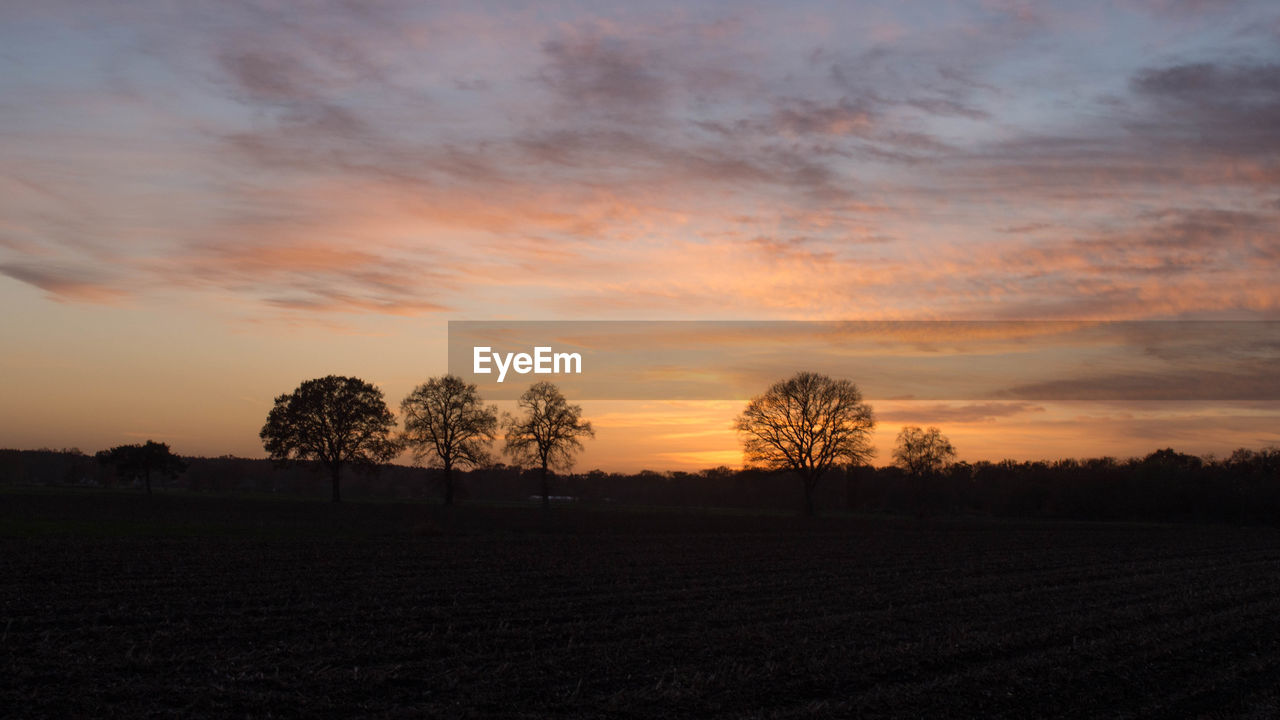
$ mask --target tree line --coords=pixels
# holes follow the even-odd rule
[[[813,499],[816,511],[907,515],[1280,524],[1280,449],[1243,449],[1209,460],[1167,448],[1134,458],[1083,458],[1048,461],[1012,461],[950,462],[937,472],[913,476],[900,466],[832,468],[817,486]],[[733,508],[795,512],[803,507],[795,475],[765,470],[718,467],[695,471],[608,472],[597,470],[556,473],[552,481],[551,496],[570,496],[577,505],[640,505],[691,509]],[[267,459],[183,456],[186,471],[175,477],[153,473],[152,483],[158,488],[179,488],[197,492],[281,494],[328,498],[328,489],[316,484],[316,471],[305,462],[282,468]],[[98,463],[93,454],[70,450],[0,450],[0,483],[14,485],[91,485],[97,487],[122,483],[142,487],[143,477]],[[344,497],[441,501],[444,485],[442,468],[383,465],[374,471],[343,476]],[[539,470],[496,462],[489,466],[454,471],[456,502],[525,502],[540,492]]]
[[[1110,458],[1032,463],[1001,462],[957,463],[955,448],[938,428],[904,427],[898,436],[890,468],[872,468],[874,413],[852,381],[802,371],[751,399],[733,424],[742,437],[745,465],[741,471],[719,468],[698,473],[568,474],[562,479],[575,497],[670,504],[739,504],[733,495],[763,499],[759,489],[784,476],[800,483],[803,513],[814,515],[822,484],[822,506],[858,510],[927,513],[968,513],[1041,517],[1240,519],[1257,518],[1256,508],[1280,508],[1280,450],[1239,450],[1225,460],[1206,460],[1167,449],[1123,462]],[[404,428],[396,431],[396,420],[378,388],[355,377],[329,376],[303,382],[292,392],[277,397],[259,434],[271,460],[281,466],[302,463],[326,468],[331,481],[331,499],[340,502],[342,469],[378,470],[405,451],[437,474],[446,506],[455,503],[460,476],[475,488],[518,488],[529,470],[536,476],[543,507],[550,507],[552,471],[570,471],[583,439],[594,437],[593,427],[551,382],[534,383],[519,399],[516,414],[498,414],[497,406],[484,404],[475,386],[451,374],[419,384],[400,404]],[[172,479],[186,467],[162,442],[141,445],[123,445],[98,454],[99,462],[114,467],[120,476],[141,479],[150,494],[152,474]],[[501,433],[507,464],[496,462],[492,447]]]
[[[271,459],[281,462],[316,460],[330,471],[333,502],[339,502],[342,466],[377,467],[410,448],[418,462],[425,461],[443,468],[446,505],[454,501],[454,469],[482,467],[490,462],[489,446],[495,441],[499,423],[496,406],[483,404],[476,387],[451,374],[419,384],[400,404],[405,420],[403,432],[395,433],[395,415],[388,409],[378,388],[358,378],[334,376],[305,381],[294,392],[278,396],[259,435]],[[872,411],[853,382],[803,371],[753,397],[735,423],[743,437],[745,458],[749,466],[793,473],[802,481],[805,514],[814,515],[813,493],[821,479],[833,468],[864,465],[874,452],[869,438],[875,423]],[[518,398],[519,415],[505,414],[500,424],[505,431],[503,452],[518,462],[539,468],[543,508],[550,508],[550,470],[571,468],[575,454],[583,448],[581,439],[595,436],[590,422],[583,419],[581,406],[569,404],[554,383],[538,382]]]
[[[548,382],[535,383],[517,400],[518,414],[504,414],[500,424],[496,406],[483,404],[476,387],[453,375],[433,378],[415,388],[400,404],[406,425],[400,433],[395,433],[396,417],[386,406],[381,390],[359,378],[332,376],[305,381],[294,392],[278,396],[259,435],[271,459],[278,462],[317,461],[330,472],[333,502],[341,501],[340,478],[344,465],[367,469],[389,462],[406,450],[412,451],[417,461],[439,466],[444,471],[445,505],[454,503],[454,469],[482,467],[490,463],[489,445],[495,441],[499,424],[504,431],[504,452],[517,462],[535,465],[541,473],[543,507],[550,507],[550,471],[572,467],[575,453],[583,448],[581,439],[595,436],[590,422],[583,419],[581,406],[570,404],[556,386]]]
[[[333,375],[302,382],[294,391],[277,397],[259,434],[269,458],[281,464],[312,461],[329,470],[332,501],[341,502],[341,474],[344,466],[367,469],[386,464],[408,449],[416,460],[443,469],[445,505],[452,505],[455,497],[454,470],[482,468],[492,463],[490,448],[500,427],[505,431],[503,452],[516,462],[538,468],[543,507],[550,507],[550,471],[570,468],[584,438],[595,437],[591,423],[583,419],[581,406],[570,404],[553,383],[536,382],[518,399],[519,414],[504,414],[500,423],[496,406],[484,404],[475,386],[452,374],[430,379],[417,387],[400,403],[405,428],[396,432],[396,419],[377,387],[358,378]],[[748,467],[793,473],[802,482],[805,514],[814,515],[814,490],[829,470],[864,465],[874,452],[869,438],[875,424],[872,410],[852,381],[802,371],[753,397],[736,421]],[[180,471],[181,463],[165,445],[149,441],[145,446],[118,446],[99,458],[124,473],[143,473],[149,494],[152,468],[165,473]],[[896,455],[914,472],[924,468],[922,453],[955,453],[945,441],[929,445],[925,440],[939,438],[937,429],[930,435],[902,435]]]

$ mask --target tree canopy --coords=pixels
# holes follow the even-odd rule
[[[341,497],[339,485],[341,470],[344,465],[367,468],[390,461],[401,452],[402,446],[392,435],[396,417],[386,406],[381,390],[357,377],[330,376],[306,381],[291,393],[278,396],[260,433],[265,448],[272,459],[282,463],[294,460],[315,460],[328,469],[332,480],[332,500],[339,503]]]
[[[897,438],[897,445],[893,454],[895,463],[909,474],[917,477],[941,471],[956,455],[956,451],[946,436],[942,435],[938,427],[931,427],[925,429],[915,426],[907,426],[902,429]]]
[[[735,429],[744,436],[744,457],[748,466],[797,473],[804,487],[806,514],[813,515],[813,492],[822,477],[832,466],[862,464],[875,453],[869,439],[875,423],[871,407],[863,402],[861,393],[852,382],[812,372],[800,372],[791,378],[774,384],[764,393],[752,399],[735,423]]]
[[[151,477],[153,472],[166,477],[176,477],[186,470],[187,465],[182,459],[172,453],[167,444],[149,440],[144,444],[134,444],[120,445],[98,453],[96,457],[101,463],[113,466],[120,477],[143,478],[147,494],[152,494]]]
[[[496,406],[484,406],[475,385],[464,382],[460,377],[451,374],[429,380],[415,388],[400,404],[404,420],[403,443],[414,452],[415,460],[443,468],[445,483],[445,505],[452,505],[454,497],[453,469],[482,466],[490,461],[489,445],[495,440],[498,421]]]

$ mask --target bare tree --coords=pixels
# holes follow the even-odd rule
[[[332,501],[340,502],[340,476],[342,467],[347,464],[363,467],[375,467],[396,457],[403,448],[391,435],[396,418],[386,406],[381,390],[358,378],[332,375],[303,382],[294,392],[277,397],[260,435],[271,458],[280,463],[296,460],[316,460],[329,470],[332,481]]]
[[[97,453],[96,457],[100,463],[113,466],[119,476],[132,478],[141,477],[144,481],[146,492],[149,496],[152,492],[151,479],[153,471],[171,479],[184,472],[187,467],[186,463],[171,452],[167,444],[149,440],[144,444],[122,445]]]
[[[897,438],[897,446],[893,453],[895,463],[909,474],[918,478],[941,471],[957,454],[950,441],[935,426],[924,430],[916,426],[907,426],[902,429]]]
[[[735,423],[735,428],[744,435],[744,456],[748,465],[774,470],[795,472],[800,478],[804,489],[806,515],[814,515],[813,492],[823,475],[834,466],[862,464],[875,453],[869,439],[875,423],[871,407],[863,402],[861,393],[853,383],[810,372],[800,372],[790,379],[776,383],[763,394],[752,399]]]
[[[404,419],[403,444],[412,449],[418,462],[425,460],[443,469],[445,482],[444,505],[452,505],[454,500],[453,468],[458,467],[476,467],[489,463],[490,457],[487,447],[494,441],[497,425],[497,407],[484,405],[475,385],[464,382],[460,377],[451,374],[438,378],[432,378],[417,387],[400,403]]]
[[[549,471],[553,468],[568,470],[572,465],[575,453],[583,448],[580,438],[594,438],[594,431],[590,423],[581,418],[582,410],[580,406],[569,404],[556,386],[548,382],[540,382],[531,386],[518,400],[518,407],[525,413],[519,417],[508,415],[504,418],[505,436],[505,452],[518,462],[527,463],[540,467],[543,508],[549,510]]]

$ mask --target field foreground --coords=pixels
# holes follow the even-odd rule
[[[407,504],[330,505],[262,500],[8,491],[0,508],[0,706],[20,717],[274,716],[529,717],[831,717],[1278,716],[1280,705],[1280,532],[1270,529],[859,518],[818,519],[555,509],[549,516],[528,508],[441,508]]]

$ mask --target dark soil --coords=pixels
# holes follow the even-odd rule
[[[0,714],[15,717],[582,717],[1275,717],[1280,713],[1280,534],[1272,529],[866,518],[799,518],[567,509],[453,508],[403,504],[331,505],[263,500],[9,491],[0,502]]]

